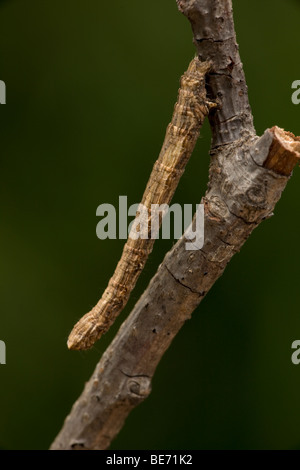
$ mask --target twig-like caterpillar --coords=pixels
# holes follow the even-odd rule
[[[156,204],[169,204],[171,200],[197,141],[202,125],[211,108],[217,106],[206,98],[205,77],[211,65],[206,62],[201,63],[198,58],[194,58],[190,64],[188,69],[182,77],[179,93],[172,120],[168,127],[160,155],[154,166],[142,199],[142,205],[148,209],[148,226],[150,231],[151,223],[151,205]],[[126,304],[151,251],[155,240],[150,236],[146,239],[141,238],[133,239],[129,236],[123,250],[122,256],[108,285],[97,305],[88,313],[82,317],[74,327],[68,339],[68,348],[77,350],[88,349],[107,331]]]

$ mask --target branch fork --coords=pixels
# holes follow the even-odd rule
[[[151,381],[160,360],[180,329],[222,273],[234,254],[238,252],[252,232],[262,221],[271,216],[296,164],[300,162],[300,138],[275,126],[265,131],[261,138],[256,135],[249,103],[245,78],[236,43],[231,0],[177,0],[178,7],[191,23],[199,59],[211,63],[211,68],[205,72],[205,86],[208,100],[222,103],[219,107],[209,110],[209,119],[212,131],[211,159],[207,191],[202,200],[205,207],[205,241],[202,250],[191,252],[185,249],[186,240],[184,235],[167,254],[150,283],[99,362],[91,378],[86,384],[83,392],[74,405],[51,449],[107,449],[124,424],[126,418],[131,411],[148,396],[151,390]]]

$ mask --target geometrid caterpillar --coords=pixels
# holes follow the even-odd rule
[[[164,142],[158,159],[155,163],[142,199],[142,204],[148,209],[148,226],[151,231],[151,205],[156,204],[169,204],[195,146],[201,128],[205,118],[209,113],[210,109],[216,105],[207,99],[205,84],[206,75],[210,68],[210,64],[206,62],[200,62],[198,58],[194,58],[190,64],[188,69],[182,77],[177,101],[171,123],[168,126]],[[146,239],[141,238],[133,239],[129,235],[120,260],[111,279],[102,297],[94,308],[80,319],[73,329],[68,340],[68,348],[77,350],[88,349],[107,331],[126,304],[151,251],[155,240],[150,236]]]

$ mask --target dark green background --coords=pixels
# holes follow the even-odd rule
[[[9,0],[0,2],[0,77],[7,85],[7,104],[1,107],[0,208],[1,221],[0,338],[7,344],[7,365],[0,368],[0,447],[7,449],[47,449],[103,352],[144,289],[173,241],[158,241],[126,309],[117,323],[92,351],[84,353],[68,352],[65,341],[73,323],[94,305],[104,289],[120,255],[124,241],[96,239],[96,207],[103,202],[118,204],[118,195],[128,195],[129,204],[139,202],[153,164],[158,155],[176,98],[179,78],[195,53],[189,23],[177,10],[175,0],[117,0],[113,2],[68,0]],[[299,420],[300,368],[291,363],[291,343],[300,337],[299,243],[300,231],[300,172],[297,168],[272,217],[257,229],[174,341],[158,368],[150,397],[132,413],[112,447],[116,449],[191,449],[300,448]],[[300,136],[300,107],[291,103],[291,83],[300,78],[299,51],[300,3],[295,0],[234,1],[236,28],[249,88],[249,94],[258,133],[276,124]],[[206,188],[209,157],[210,130],[207,124],[174,198],[175,203],[198,203]]]

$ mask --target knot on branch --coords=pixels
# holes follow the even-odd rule
[[[151,392],[151,381],[149,377],[144,376],[141,376],[137,377],[129,378],[127,382],[127,389],[131,396],[134,398],[138,397],[143,399],[147,397]]]

